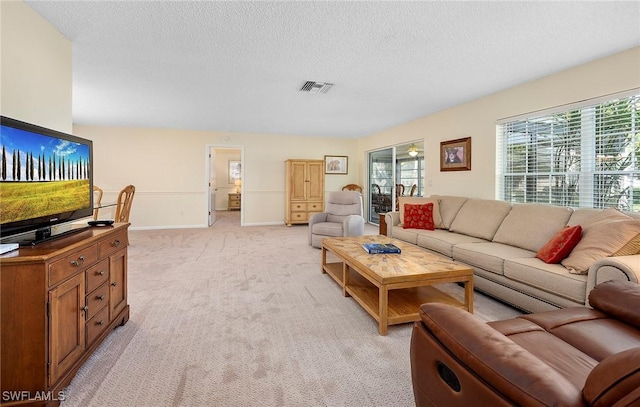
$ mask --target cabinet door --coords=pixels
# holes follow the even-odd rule
[[[309,162],[307,168],[307,200],[318,200],[323,201],[324,193],[324,162],[320,161],[318,162]]]
[[[110,282],[109,305],[110,306],[109,319],[111,321],[126,307],[127,303],[127,254],[126,250],[120,250],[109,257],[110,267]]]
[[[63,374],[82,356],[85,348],[85,272],[77,275],[49,292],[50,321],[49,328],[49,364],[49,385],[53,385],[58,379]]]
[[[290,194],[289,199],[292,201],[303,201],[307,199],[307,187],[308,183],[307,172],[307,163],[304,161],[294,161],[289,163],[290,167],[290,172],[289,179],[286,181],[290,183]]]

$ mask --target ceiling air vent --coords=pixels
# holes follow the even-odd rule
[[[318,93],[325,93],[335,84],[329,83],[324,83],[309,81],[307,81],[302,87],[300,90],[301,92]]]

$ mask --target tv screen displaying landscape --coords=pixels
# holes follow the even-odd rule
[[[0,128],[1,157],[0,178],[0,200],[1,204],[0,221],[1,225],[26,220],[53,217],[91,207],[91,198],[92,194],[90,176],[91,167],[90,162],[91,144],[75,142],[73,136],[54,137],[12,127],[3,124]],[[50,222],[56,222],[55,218]]]

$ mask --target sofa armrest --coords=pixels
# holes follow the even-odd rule
[[[360,236],[364,235],[364,227],[365,221],[363,217],[359,215],[349,215],[344,219],[343,224],[343,232],[344,236]]]
[[[588,301],[592,308],[606,314],[640,330],[640,285],[627,281],[611,280],[598,285],[589,294]]]
[[[400,212],[388,212],[383,216],[385,216],[385,220],[387,228],[387,236],[393,237],[393,234],[392,232],[394,227],[397,227],[400,223]]]
[[[640,283],[640,254],[637,255],[606,257],[597,261],[590,267],[587,278],[587,282],[586,293],[587,297],[593,288],[597,285],[606,281],[613,280],[629,281],[637,283]]]
[[[437,342],[473,376],[481,378],[489,387],[517,405],[555,405],[574,406],[583,405],[581,392],[567,378],[501,333],[464,310],[445,304],[431,303],[421,305],[420,314],[422,322],[421,326],[434,337]],[[412,349],[420,344],[412,342]],[[463,375],[464,371],[457,374]]]
[[[588,405],[595,407],[600,407],[615,406],[617,402],[625,398],[640,387],[640,346],[612,355],[602,360],[591,372],[587,378],[583,390],[583,396]],[[640,399],[636,399],[637,403]]]

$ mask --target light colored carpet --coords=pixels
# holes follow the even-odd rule
[[[132,316],[126,325],[115,330],[83,366],[67,389],[63,407],[83,406],[413,406],[409,356],[411,324],[390,327],[387,337],[378,335],[377,324],[353,299],[343,297],[341,289],[328,275],[321,273],[321,251],[308,246],[306,226],[239,227],[239,212],[220,212],[216,223],[209,229],[130,231],[128,296]],[[518,311],[475,293],[475,315],[484,320],[502,319],[518,315]],[[449,284],[446,289],[462,298],[462,288]],[[367,226],[367,234],[377,234],[377,227]]]

